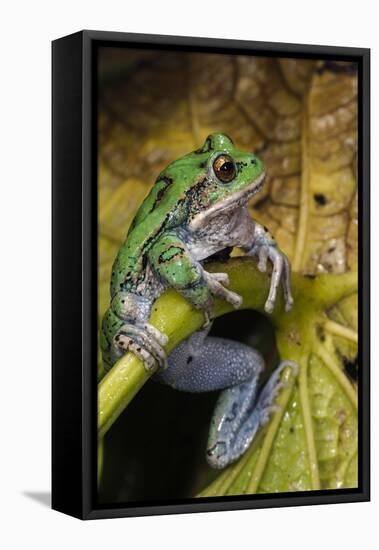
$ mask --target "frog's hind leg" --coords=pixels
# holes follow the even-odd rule
[[[254,438],[259,428],[267,422],[275,407],[275,399],[283,384],[280,379],[281,373],[286,366],[296,366],[291,362],[282,362],[272,375],[258,396],[260,377],[264,367],[264,361],[261,355],[251,347],[235,341],[213,337],[206,337],[208,330],[193,334],[187,341],[180,344],[169,356],[169,366],[167,370],[158,374],[156,379],[181,391],[200,392],[224,390],[220,395],[211,422],[207,450],[207,460],[212,467],[221,468],[238,459],[246,450]]]
[[[264,361],[261,355],[250,347],[235,341],[214,337],[206,337],[210,327],[204,330],[195,333],[187,340],[178,345],[170,354],[168,360],[168,368],[164,371],[157,374],[155,379],[178,390],[195,393],[219,390],[240,384],[245,381],[258,379],[264,367]]]
[[[245,425],[245,423],[253,413],[260,376],[264,368],[264,360],[260,353],[248,346],[235,341],[214,337],[206,337],[209,329],[194,333],[188,340],[182,343],[171,352],[168,359],[169,367],[155,376],[157,380],[178,390],[190,392],[203,392],[219,390],[224,390],[220,396],[211,423],[208,443],[207,460],[213,467],[221,468],[242,454],[254,436],[259,424],[258,417],[253,416],[253,422]]]
[[[245,452],[252,442],[259,428],[267,423],[271,415],[279,407],[274,403],[279,392],[285,385],[281,380],[281,373],[287,367],[291,367],[295,376],[297,372],[297,364],[291,361],[282,361],[273,373],[257,398],[258,378],[253,378],[249,381],[224,390],[219,397],[212,419],[209,435],[207,453],[207,459],[210,465],[216,468],[223,468],[236,460]]]

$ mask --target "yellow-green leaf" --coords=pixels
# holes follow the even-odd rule
[[[219,131],[228,133],[239,147],[257,151],[266,162],[268,177],[263,191],[251,201],[251,215],[268,227],[299,273],[344,273],[357,270],[357,196],[356,192],[357,104],[357,77],[353,64],[256,57],[117,50],[113,57],[105,50],[100,56],[99,152],[99,321],[108,305],[111,265],[135,212],[160,170],[173,160],[199,146],[209,132]],[[297,380],[286,373],[288,385],[277,398],[282,407],[261,432],[242,459],[222,472],[200,495],[215,495],[272,492],[357,486],[357,387],[346,374],[346,368],[355,364],[357,353],[357,289],[355,276],[346,274],[340,279],[328,274],[313,280],[294,275],[295,305],[293,313],[273,316],[279,353],[283,358],[296,360],[301,367]],[[100,435],[104,434],[148,378],[137,358],[127,354],[101,382],[99,388]],[[202,318],[172,292],[160,298],[151,322],[168,331],[174,344],[200,326]],[[231,273],[233,289],[244,294],[244,306],[262,310],[268,282],[250,267],[238,274],[238,259],[221,268]],[[350,284],[333,300],[345,276]],[[228,310],[225,304],[217,303],[218,315]]]

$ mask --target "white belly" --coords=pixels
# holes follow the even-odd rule
[[[253,237],[254,231],[254,222],[250,217],[245,206],[231,213],[220,216],[212,220],[201,229],[193,233],[187,232],[184,239],[191,255],[195,260],[199,261],[209,257],[225,248],[237,246],[243,247],[248,246]]]

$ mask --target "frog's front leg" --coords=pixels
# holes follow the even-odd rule
[[[254,222],[254,232],[252,241],[242,246],[248,256],[258,257],[258,269],[264,273],[267,268],[267,261],[269,260],[273,263],[273,268],[269,293],[265,306],[265,310],[269,313],[273,311],[280,283],[282,283],[285,299],[285,307],[286,311],[290,310],[293,304],[293,300],[291,290],[291,267],[287,257],[278,247],[275,241],[266,228]]]
[[[158,368],[167,368],[167,357],[163,347],[169,339],[147,321],[151,307],[151,301],[143,297],[130,292],[120,291],[113,298],[110,307],[104,315],[101,334],[101,345],[105,370],[109,370],[120,357],[129,351],[135,354],[144,364],[146,370],[152,370],[158,363]]]
[[[202,392],[222,390],[212,417],[207,448],[207,460],[213,468],[223,468],[240,457],[252,442],[259,428],[269,420],[271,414],[276,408],[275,402],[278,392],[285,385],[281,381],[281,373],[286,366],[292,367],[296,375],[297,367],[293,362],[283,361],[271,376],[262,391],[258,394],[261,374],[264,368],[264,360],[258,352],[250,347],[235,341],[214,337],[206,337],[208,330],[195,333],[187,340],[175,348],[169,357],[169,366],[167,370],[158,374],[155,379],[178,390],[190,392]]]
[[[184,242],[176,233],[165,233],[154,245],[149,254],[149,261],[152,268],[161,281],[166,287],[175,289],[180,293],[195,307],[204,311],[208,323],[213,303],[213,296],[220,296],[237,307],[241,304],[242,300],[239,295],[227,289],[224,285],[230,283],[226,273],[207,273],[199,262],[193,259]]]
[[[234,292],[227,289],[224,285],[228,286],[230,284],[229,280],[229,276],[225,273],[210,273],[203,269],[203,274],[212,294],[223,298],[232,305],[236,308],[240,307],[243,301],[241,296]]]

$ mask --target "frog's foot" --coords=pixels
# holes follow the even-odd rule
[[[229,285],[229,276],[225,273],[211,273],[204,270],[204,277],[207,283],[211,293],[216,296],[223,298],[228,302],[233,305],[234,309],[240,307],[242,303],[242,297],[236,293],[231,291],[227,289],[222,285]]]
[[[163,333],[158,329],[146,321],[142,326],[142,327],[146,332],[150,334],[151,337],[155,338],[156,341],[162,346],[166,345],[167,344],[169,339],[168,336]]]
[[[298,371],[298,364],[293,361],[286,360],[281,362],[275,370],[262,390],[257,401],[255,408],[255,412],[259,418],[259,425],[262,426],[267,423],[272,413],[278,411],[280,406],[274,403],[281,389],[285,388],[287,386],[287,382],[281,381],[281,374],[285,368],[290,367],[293,371],[293,376],[297,377]]]
[[[254,405],[257,391],[258,379],[257,375],[248,382],[226,389],[221,393],[216,405],[210,428],[207,447],[206,458],[210,466],[217,469],[222,469],[239,458],[246,450],[253,439],[259,427],[259,423],[254,412]]]
[[[273,268],[272,271],[270,288],[268,297],[265,306],[266,313],[272,313],[275,303],[279,286],[282,284],[285,300],[285,310],[288,311],[292,308],[293,302],[293,298],[291,292],[291,266],[287,257],[277,246],[275,242],[265,228],[256,224],[255,236],[254,243],[251,249],[247,251],[247,256],[258,257],[258,269],[262,272],[266,272],[268,259],[272,264]]]
[[[163,334],[157,329],[148,323],[144,323],[137,325],[125,323],[121,328],[113,340],[114,344],[117,348],[125,353],[129,351],[136,355],[143,363],[147,371],[152,370],[157,362],[159,370],[167,368],[167,356],[165,351],[162,346],[166,344],[168,340],[167,336]]]
[[[259,247],[256,255],[258,256],[258,268],[261,272],[265,272],[267,268],[267,263],[268,259],[272,262],[273,268],[269,295],[265,304],[265,312],[272,313],[275,303],[279,286],[282,283],[285,299],[285,310],[288,311],[292,308],[293,302],[291,291],[290,282],[291,270],[289,262],[287,258],[276,246],[268,245],[263,245]]]
[[[297,364],[291,361],[283,361],[274,372],[264,387],[257,400],[256,398],[258,377],[254,377],[249,381],[227,389],[221,394],[214,413],[208,442],[207,459],[210,465],[215,468],[223,468],[236,460],[245,452],[252,442],[259,428],[267,423],[272,413],[278,410],[279,406],[275,402],[279,392],[287,384],[281,380],[281,373],[287,367],[292,367],[294,376],[297,376],[298,368]]]

